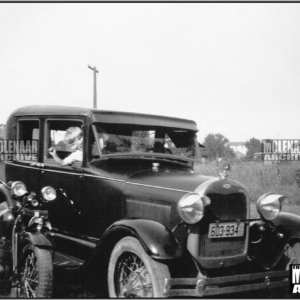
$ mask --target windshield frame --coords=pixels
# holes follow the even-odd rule
[[[100,139],[98,138],[99,134],[97,126],[104,125],[108,123],[101,122],[97,122],[92,124],[93,135],[96,143],[97,150],[99,154],[99,159],[108,158],[114,158],[131,157],[138,158],[136,157],[143,158],[154,158],[165,159],[175,161],[186,162],[201,162],[201,158],[197,138],[197,131],[189,129],[183,128],[176,128],[176,130],[181,130],[186,131],[190,133],[193,146],[194,157],[190,157],[179,155],[175,153],[174,154],[153,152],[136,151],[132,152],[125,152],[107,153],[103,153],[102,148],[100,144]],[[166,132],[174,128],[169,127],[165,126],[160,128],[160,130],[165,129]],[[135,126],[138,124],[123,124],[130,126]],[[153,127],[145,124],[140,127]],[[109,123],[110,127],[113,123]],[[112,134],[109,131],[108,134]],[[120,125],[119,123],[115,125]],[[159,126],[154,126],[157,127]]]

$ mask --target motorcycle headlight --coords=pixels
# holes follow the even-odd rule
[[[183,221],[184,221],[189,224],[194,224],[200,221],[203,217],[204,205],[202,198],[198,193],[190,193],[182,197],[178,203],[178,210],[179,214]],[[205,197],[207,196],[202,196]]]
[[[54,188],[50,186],[47,186],[45,187],[41,190],[42,196],[45,200],[50,201],[55,200],[56,198],[56,192]]]
[[[26,185],[22,182],[20,181],[16,181],[12,183],[11,187],[11,191],[12,195],[19,196],[19,197],[22,196],[27,193]]]
[[[286,196],[280,195],[278,194],[268,193],[263,195],[257,200],[256,205],[257,210],[261,216],[265,219],[270,221],[271,220],[275,219],[281,210],[281,204],[286,198]]]

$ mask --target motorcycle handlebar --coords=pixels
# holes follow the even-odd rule
[[[34,215],[48,217],[48,211],[46,210],[34,210],[26,208],[23,208],[23,214],[27,216],[36,216]]]

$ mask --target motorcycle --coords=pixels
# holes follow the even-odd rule
[[[48,298],[52,296],[53,276],[53,246],[50,240],[46,236],[47,231],[51,230],[51,225],[48,219],[47,202],[56,199],[56,190],[49,186],[44,187],[39,195],[33,192],[29,193],[26,189],[25,184],[20,181],[6,183],[0,180],[0,294],[5,294],[11,297],[22,298]]]

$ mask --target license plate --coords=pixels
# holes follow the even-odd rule
[[[244,235],[244,223],[241,223],[234,222],[230,223],[213,223],[209,225],[209,230],[208,237],[211,238],[217,238],[236,237],[240,237]]]

